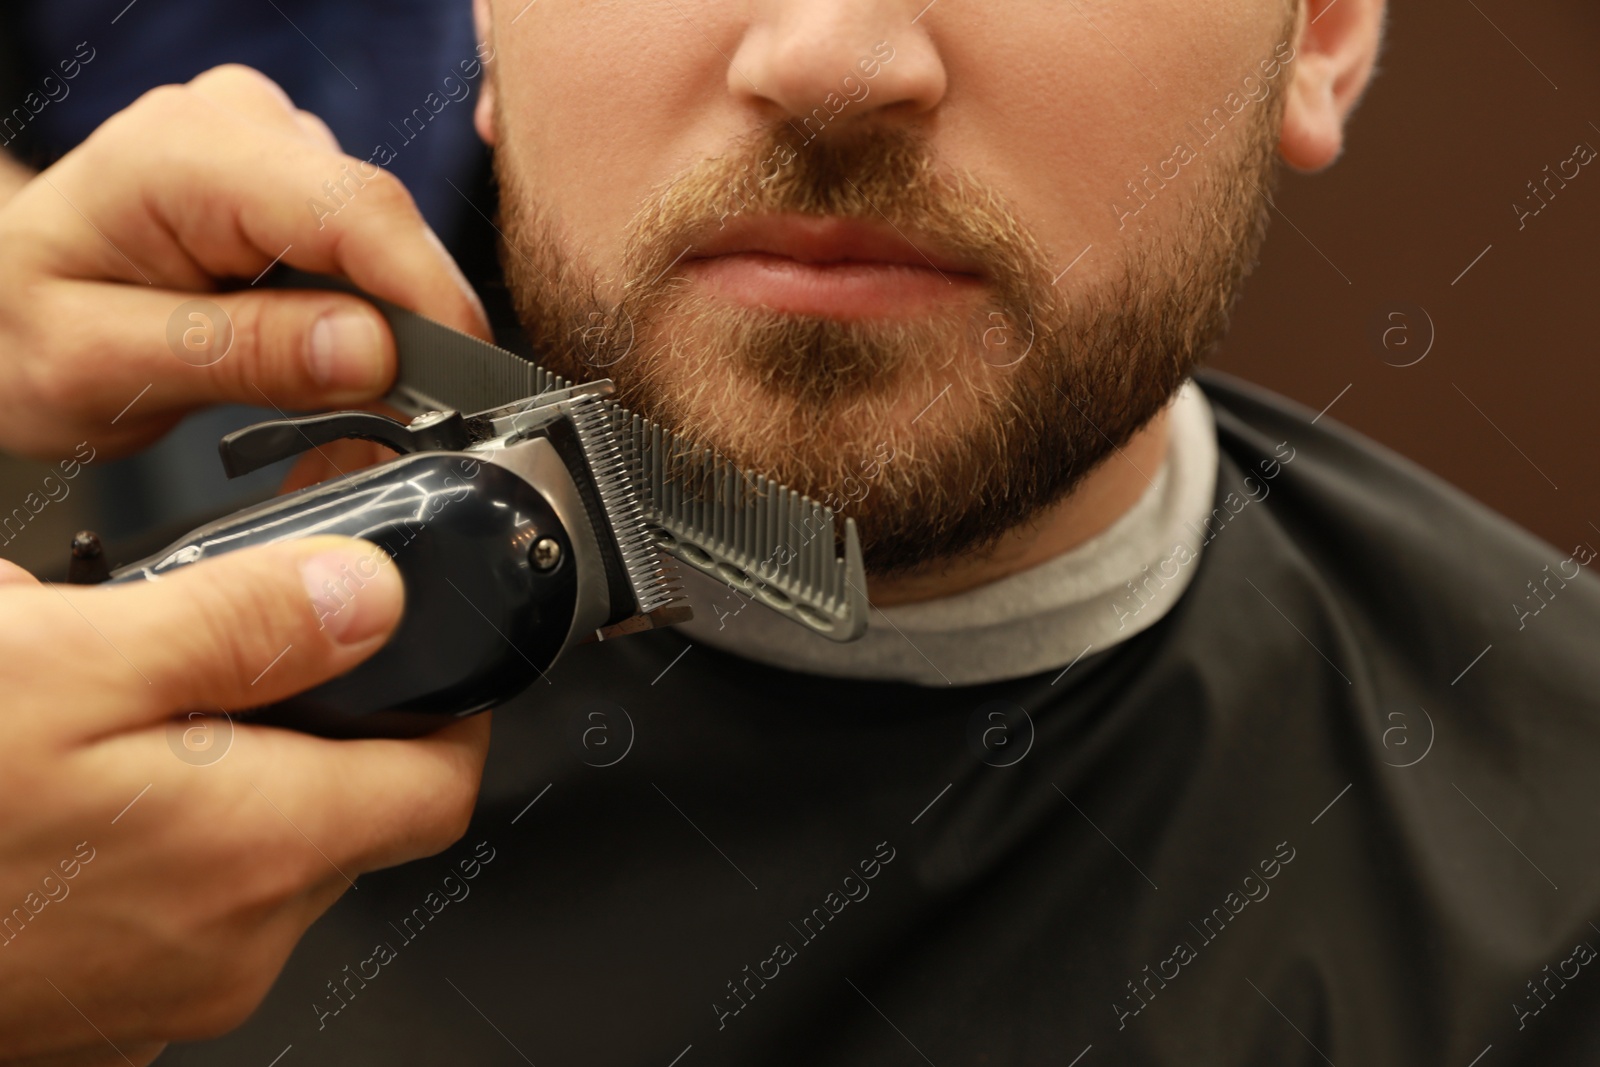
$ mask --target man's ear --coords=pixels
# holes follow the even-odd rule
[[[1337,159],[1342,149],[1344,125],[1371,78],[1378,54],[1385,11],[1385,0],[1301,0],[1294,46],[1296,57],[1284,112],[1279,148],[1280,156],[1295,169],[1308,172],[1322,169]]]
[[[495,77],[493,65],[485,58],[483,78],[474,109],[474,124],[481,139],[491,147],[496,145],[498,133],[495,123]],[[492,56],[492,18],[489,0],[473,0],[473,15],[480,56]]]

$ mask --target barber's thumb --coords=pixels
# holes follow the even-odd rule
[[[326,536],[289,541],[232,553],[179,570],[157,582],[131,589],[109,637],[150,681],[157,703],[166,710],[241,709],[278,701],[348,671],[382,647],[393,632],[404,610],[404,585],[394,563],[378,546],[357,539]],[[103,591],[115,597],[125,587]]]

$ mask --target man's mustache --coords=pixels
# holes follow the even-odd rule
[[[996,288],[1002,303],[1038,308],[1045,295],[1045,256],[1000,195],[970,176],[939,167],[925,138],[901,128],[879,128],[805,142],[778,124],[688,169],[641,209],[631,223],[625,258],[625,300],[651,304],[672,287],[671,269],[735,218],[795,214],[870,221],[935,243],[941,253],[971,263]]]

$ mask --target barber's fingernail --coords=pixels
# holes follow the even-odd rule
[[[308,360],[311,376],[318,385],[328,389],[369,390],[380,388],[385,374],[381,336],[375,313],[356,310],[340,310],[324,314],[313,324],[308,349]]]
[[[395,623],[402,609],[404,597],[403,585],[389,557],[379,547],[368,545],[364,550],[323,552],[301,563],[301,575],[321,627],[336,641],[345,644],[355,644],[387,632]]]

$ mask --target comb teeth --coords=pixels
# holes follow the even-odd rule
[[[814,631],[837,641],[854,640],[866,630],[868,605],[859,542],[853,520],[845,520],[843,557],[838,554],[838,533],[833,510],[764,476],[748,474],[724,456],[682,440],[653,421],[607,402],[616,437],[630,441],[640,464],[636,471],[647,518],[666,533],[661,544],[672,555]]]
[[[661,559],[656,540],[647,524],[645,508],[638,496],[636,466],[631,439],[616,434],[610,413],[600,398],[590,396],[573,401],[569,411],[578,441],[593,475],[599,500],[611,525],[626,575],[640,614],[647,614],[678,599],[681,591],[670,584],[673,576]]]
[[[542,366],[383,301],[369,297],[385,314],[395,339],[398,367],[396,396],[417,411],[454,409],[466,413],[482,411],[573,384]]]
[[[869,608],[863,564],[854,519],[844,522],[843,555],[838,553],[837,521],[832,509],[763,476],[747,474],[728,459],[688,441],[611,400],[591,397],[576,402],[572,417],[618,537],[629,578],[643,613],[682,597],[660,555],[661,550],[822,635],[841,642],[854,640],[866,632]],[[531,363],[527,383],[539,391],[568,388],[573,382]],[[491,383],[480,399],[505,396],[509,383]],[[592,441],[598,450],[621,458],[605,466],[590,450]],[[654,524],[664,535],[655,539],[646,524]],[[458,394],[464,386],[452,383],[444,392]]]

